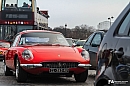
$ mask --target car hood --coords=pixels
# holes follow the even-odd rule
[[[42,47],[43,46],[39,47],[34,47],[30,48],[33,50],[33,55],[34,57],[33,62],[50,62],[61,61],[59,62],[64,61],[69,62],[67,61],[75,62],[84,61],[84,60],[79,52],[78,52],[72,47],[56,47],[58,46],[54,47],[56,46],[52,47],[53,46],[49,47],[44,47],[46,46]]]
[[[75,50],[71,47],[66,47],[52,46],[38,46],[34,47],[31,47],[32,49],[38,53],[43,53],[52,52],[50,53],[54,52],[52,53],[57,52],[62,52],[75,53]]]

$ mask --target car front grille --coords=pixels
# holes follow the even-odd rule
[[[45,62],[41,63],[44,68],[74,68],[78,67],[78,64],[80,63],[76,62]]]

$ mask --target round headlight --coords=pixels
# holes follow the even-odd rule
[[[22,57],[26,60],[32,60],[33,59],[33,55],[31,51],[29,50],[24,50],[22,54]]]

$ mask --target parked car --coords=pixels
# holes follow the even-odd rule
[[[76,45],[73,39],[71,38],[66,38],[67,42],[71,45],[69,46],[75,46]]]
[[[84,47],[83,46],[86,40],[79,40],[76,42],[76,46],[80,47]]]
[[[100,44],[101,43],[104,36],[107,31],[108,30],[100,30],[96,31],[89,36],[83,46],[83,48],[89,52],[90,58],[90,64],[93,65],[89,68],[95,70],[96,70],[97,65],[96,62],[97,54]]]
[[[34,74],[35,75],[41,75],[45,76],[52,75],[71,77],[73,74],[75,79],[78,82],[84,82],[87,80],[88,72],[88,67],[92,65],[90,65],[90,60],[88,52],[84,49],[82,48],[70,47],[68,43],[62,34],[58,32],[49,31],[41,30],[27,30],[21,32],[16,35],[12,44],[12,45],[7,51],[5,55],[5,65],[4,63],[5,69],[5,76],[13,75],[13,71],[15,72],[16,80],[19,82],[23,82],[27,81],[28,77],[28,75]]]
[[[6,50],[10,47],[10,43],[5,41],[2,41],[1,39],[0,44],[0,60],[4,60],[3,59],[5,55]]]
[[[75,43],[79,40],[81,39],[75,39],[73,38],[74,43]]]
[[[95,82],[95,86],[130,86],[130,2],[126,7],[121,13],[115,21],[107,32],[100,46],[99,51],[97,57],[97,66]]]

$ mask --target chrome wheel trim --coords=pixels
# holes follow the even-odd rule
[[[4,64],[4,72],[6,72],[6,64]]]
[[[16,64],[16,68],[15,72],[16,80],[18,78],[19,70],[19,64],[17,59]]]

